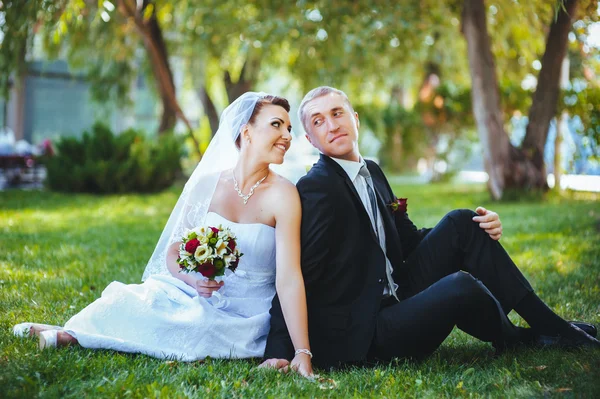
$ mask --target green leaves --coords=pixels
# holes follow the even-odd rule
[[[100,124],[95,124],[90,133],[84,133],[82,139],[64,138],[57,143],[58,154],[46,161],[48,173],[47,182],[50,188],[57,191],[72,192],[110,193],[137,192],[154,192],[171,186],[180,168],[181,143],[178,136],[162,136],[151,142],[140,132],[128,130],[116,136],[106,127]]]
[[[414,104],[430,65],[434,65],[442,85],[452,86],[459,92],[466,92],[470,86],[465,41],[461,34],[462,0],[410,0],[401,2],[304,0],[296,2],[212,0],[145,0],[140,18],[147,20],[154,15],[168,49],[169,61],[181,61],[185,87],[191,87],[201,97],[205,92],[215,110],[210,117],[214,125],[218,113],[243,91],[261,89],[264,85],[286,87],[284,94],[301,94],[316,86],[326,84],[340,87],[350,95],[354,103],[384,108],[393,102],[389,88],[401,86],[410,102]],[[0,30],[4,36],[0,48],[0,84],[5,93],[11,73],[25,69],[25,54],[33,49],[33,34],[39,35],[46,55],[68,57],[70,68],[84,73],[90,83],[93,99],[102,103],[115,101],[120,105],[129,105],[129,92],[139,73],[152,77],[156,63],[149,60],[135,20],[122,12],[123,5],[136,8],[137,2],[130,0],[42,0],[20,1],[3,1],[0,7]],[[487,18],[501,89],[511,88],[502,100],[523,112],[529,101],[521,96],[519,86],[525,77],[537,77],[536,62],[543,52],[547,29],[560,2],[495,0],[486,2]],[[588,26],[598,19],[597,0],[581,0],[571,46],[572,71],[578,78],[598,69],[597,49],[584,49]],[[444,105],[444,112],[451,110],[468,117],[469,101],[442,96],[452,104]],[[161,90],[154,79],[146,79],[158,94]],[[462,127],[471,127],[469,116]],[[210,105],[203,102],[206,117]]]

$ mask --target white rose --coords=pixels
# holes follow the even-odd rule
[[[205,263],[209,258],[212,254],[212,249],[207,245],[201,245],[197,247],[197,248],[194,255],[195,259],[200,263]]]
[[[201,241],[202,237],[204,237],[206,234],[206,228],[204,227],[197,227],[192,230],[195,233],[196,237],[194,237],[200,241]]]
[[[235,255],[231,254],[229,255],[225,255],[223,258],[223,259],[225,262],[225,267],[229,267],[235,260]]]
[[[225,255],[227,252],[227,246],[225,242],[221,240],[219,240],[216,245],[215,247],[216,253],[216,255],[221,257]]]
[[[227,231],[226,229],[224,230],[219,231],[217,237],[222,240],[227,237]]]
[[[206,234],[206,227],[202,226],[201,227],[197,227],[192,230],[198,236]]]

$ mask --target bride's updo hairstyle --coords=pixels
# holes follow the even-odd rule
[[[258,100],[247,123],[253,125],[258,115],[264,106],[264,105],[271,104],[279,106],[285,109],[289,113],[291,108],[288,100],[282,97],[273,95],[265,95]],[[240,132],[238,132],[235,144],[238,150],[241,149],[241,137]]]

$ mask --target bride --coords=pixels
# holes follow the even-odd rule
[[[296,352],[290,366],[305,376],[312,375],[311,353],[308,340],[305,290],[300,267],[300,200],[294,184],[268,169],[270,164],[281,164],[291,142],[288,100],[263,93],[247,92],[223,111],[218,130],[199,164],[188,181],[169,219],[143,275],[143,283],[127,285],[114,281],[103,291],[102,296],[73,317],[62,327],[23,322],[12,329],[17,336],[39,336],[40,348],[78,344],[84,347],[146,354],[154,357],[193,361],[210,356],[216,358],[263,357],[269,326],[271,300],[277,291]],[[196,275],[181,273],[176,261],[181,238],[187,229],[207,225],[228,227],[237,236],[237,246],[243,254],[236,271],[220,282],[210,281]]]

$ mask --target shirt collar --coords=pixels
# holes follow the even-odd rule
[[[358,162],[357,162],[329,157],[333,160],[339,164],[346,173],[353,183],[359,173],[360,169],[365,162],[361,155]]]

